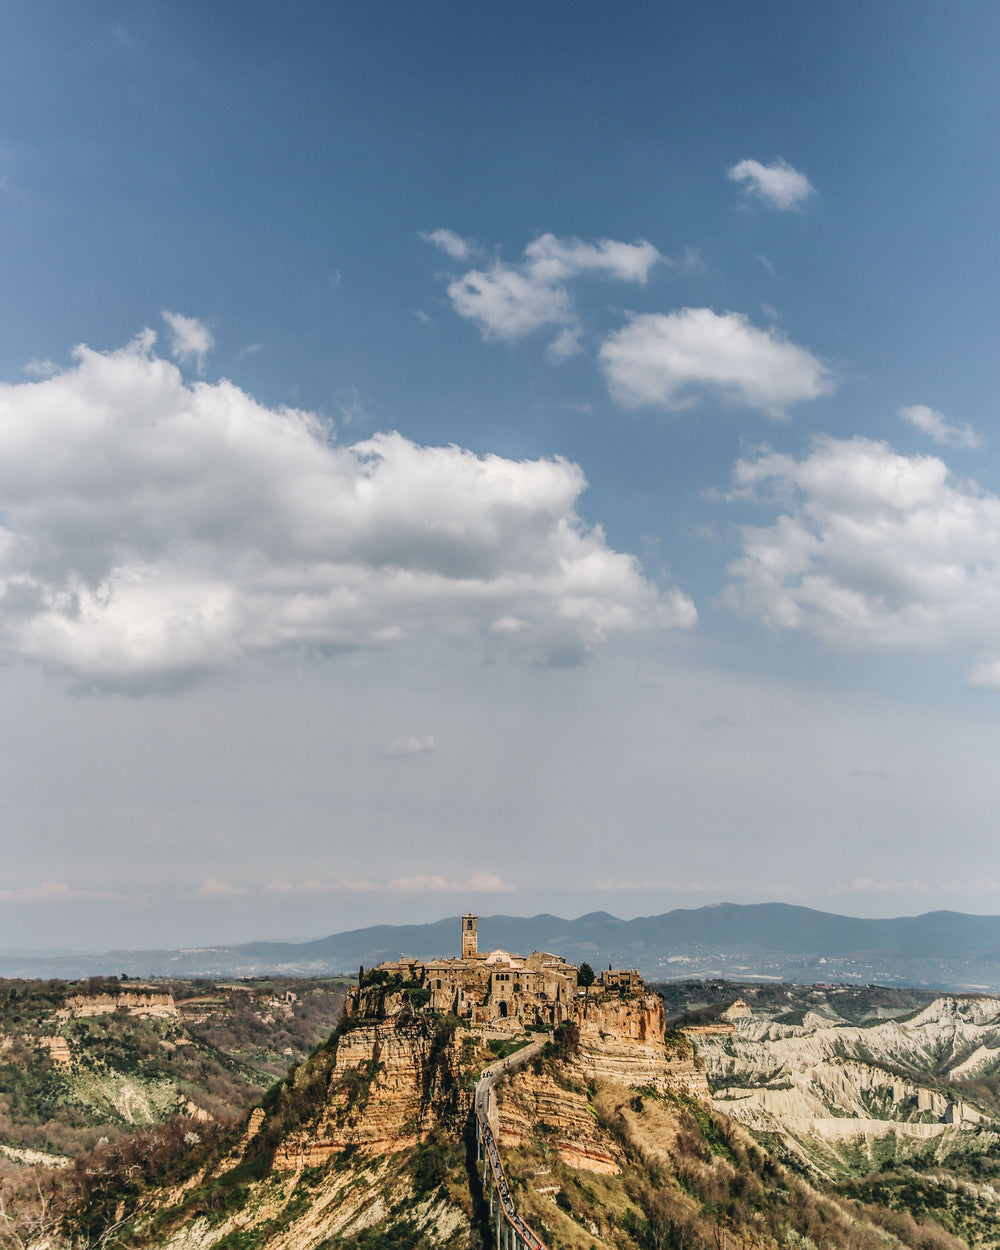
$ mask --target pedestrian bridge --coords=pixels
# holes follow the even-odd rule
[[[494,1233],[497,1250],[546,1250],[545,1245],[518,1213],[509,1189],[497,1146],[496,1135],[498,1119],[494,1082],[505,1073],[523,1064],[539,1053],[545,1044],[545,1039],[532,1043],[503,1060],[497,1062],[484,1072],[476,1088],[475,1105],[477,1143],[477,1157],[481,1164],[484,1189],[488,1194],[490,1205],[490,1223]]]

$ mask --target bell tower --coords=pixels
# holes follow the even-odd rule
[[[477,958],[477,916],[473,914],[467,914],[462,917],[462,958],[474,960]]]

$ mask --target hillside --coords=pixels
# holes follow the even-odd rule
[[[619,994],[593,1003],[582,994],[575,1017],[523,1065],[506,1073],[497,1060],[531,1040],[523,1035],[497,1038],[421,1008],[413,995],[390,981],[355,994],[349,1014],[329,1040],[277,1085],[232,1134],[196,1143],[158,1138],[143,1158],[104,1147],[75,1169],[78,1205],[50,1250],[83,1233],[92,1243],[111,1234],[117,1246],[184,1250],[337,1250],[341,1247],[469,1250],[497,1242],[477,1152],[473,1103],[481,1073],[494,1076],[492,1120],[512,1203],[549,1250],[681,1250],[761,1247],[953,1250],[966,1243],[925,1213],[919,1221],[893,1208],[893,1195],[825,1193],[781,1164],[742,1127],[713,1108],[689,1038],[663,1031],[663,1007],[656,995]],[[943,1223],[957,1227],[951,1212],[942,1212]]]
[[[113,1141],[134,1130],[180,1115],[192,1128],[237,1119],[291,1063],[303,1059],[337,1022],[347,986],[332,981],[262,981],[225,986],[210,982],[124,982],[114,978],[79,983],[0,981],[0,1172],[25,1163],[59,1166],[103,1140]]]
[[[936,989],[1000,992],[1000,917],[943,912],[893,919],[859,919],[774,903],[754,905],[725,904],[624,921],[601,911],[570,920],[544,914],[528,918],[496,916],[479,919],[483,942],[493,948],[557,950],[573,962],[588,961],[594,966],[634,967],[653,980],[723,977],[734,979],[771,978],[799,983],[828,982],[928,987]],[[175,951],[115,951],[99,955],[65,955],[47,958],[0,954],[0,975],[34,977],[76,977],[126,972],[131,976],[222,977],[266,975],[319,976],[350,972],[404,955],[432,959],[450,949],[457,917],[429,924],[367,927],[304,943],[257,943]]]
[[[1000,1175],[1000,1000],[982,996],[935,996],[874,988],[715,985],[665,987],[674,1006],[687,995],[690,1007],[676,1019],[695,1046],[709,1083],[714,1109],[747,1129],[783,1161],[831,1193],[870,1198],[912,1212],[934,1212],[968,1240],[991,1244],[1000,1234],[1000,1211],[995,1186]]]

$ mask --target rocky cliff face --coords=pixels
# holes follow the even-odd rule
[[[535,1063],[520,1071],[499,1087],[499,1141],[503,1148],[518,1149],[537,1141],[540,1128],[555,1155],[567,1166],[605,1175],[615,1175],[621,1170],[623,1157],[618,1146],[597,1123],[592,1107],[595,1090],[618,1090],[622,1099],[629,1101],[628,1090],[652,1090],[708,1100],[709,1092],[705,1075],[696,1065],[693,1046],[683,1037],[665,1041],[663,1004],[658,995],[622,997],[611,995],[579,1000],[575,1017],[580,1039],[559,1064]]]
[[[502,1149],[517,1149],[527,1146],[542,1132],[560,1160],[571,1167],[608,1175],[618,1174],[621,1170],[622,1156],[620,1150],[600,1129],[590,1109],[585,1069],[578,1059],[565,1062],[558,1074],[541,1066],[520,1071],[500,1088],[498,1098],[498,1141]]]
[[[55,1013],[56,1019],[61,1020],[99,1016],[121,1010],[139,1016],[165,1018],[177,1016],[178,1012],[173,995],[169,993],[139,992],[123,991],[115,995],[107,994],[79,995],[67,997],[64,1008]]]
[[[588,1079],[611,1080],[635,1088],[646,1087],[684,1093],[697,1098],[709,1099],[709,1088],[704,1072],[696,1065],[693,1047],[681,1038],[668,1042],[666,1038],[663,1003],[658,995],[648,994],[642,997],[605,996],[582,1000],[578,1003],[577,1020],[580,1033],[580,1063]]]
[[[385,1020],[360,1022],[340,1036],[323,1103],[312,1120],[281,1143],[275,1156],[275,1166],[286,1170],[317,1165],[350,1145],[375,1153],[399,1152],[417,1143],[434,1124],[462,1124],[471,1109],[472,1089],[468,1078],[485,1060],[476,1037],[422,1017],[403,1017],[398,1013]],[[311,1073],[303,1071],[301,1081],[308,1081]]]

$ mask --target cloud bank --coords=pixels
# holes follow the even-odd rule
[[[727,176],[732,180],[743,184],[748,194],[781,211],[800,209],[815,190],[806,175],[780,159],[768,166],[752,159],[744,159],[727,170]]]
[[[546,663],[577,661],[615,632],[695,623],[695,609],[686,595],[650,585],[633,556],[611,551],[600,528],[585,526],[575,508],[586,483],[580,468],[562,459],[515,461],[451,447],[422,447],[393,432],[339,447],[315,414],[291,409],[269,410],[228,381],[186,383],[176,366],[154,353],[155,335],[147,330],[125,349],[104,353],[77,347],[73,366],[50,378],[0,388],[0,656],[25,658],[66,674],[81,688],[148,690],[175,688],[230,668],[250,656],[290,656],[394,645],[425,630],[454,639],[476,637]]]
[[[806,349],[794,345],[775,328],[759,329],[740,313],[718,314],[708,308],[686,308],[672,313],[635,315],[623,329],[609,336],[600,349],[600,359],[611,395],[627,407],[654,406],[677,409],[694,406],[706,393],[713,393],[731,403],[758,410],[770,418],[783,419],[792,404],[819,397],[833,389],[830,377],[822,363]]]
[[[381,883],[366,879],[342,880],[328,884],[313,880],[295,883],[279,879],[273,880],[264,888],[264,892],[274,895],[329,894],[340,893],[385,893],[424,894],[429,893],[470,894],[511,893],[515,888],[493,872],[480,870],[472,873],[463,880],[453,880],[438,874],[416,874],[412,876],[395,878]]]
[[[1000,498],[971,482],[956,479],[938,456],[902,456],[884,443],[860,437],[847,440],[819,437],[803,459],[769,452],[737,463],[733,476],[739,496],[777,504],[782,509],[772,526],[742,528],[743,556],[729,568],[735,578],[726,595],[731,606],[775,629],[806,631],[838,648],[860,651],[934,651],[970,648],[982,657],[969,676],[971,684],[1000,689],[1000,524]]]

